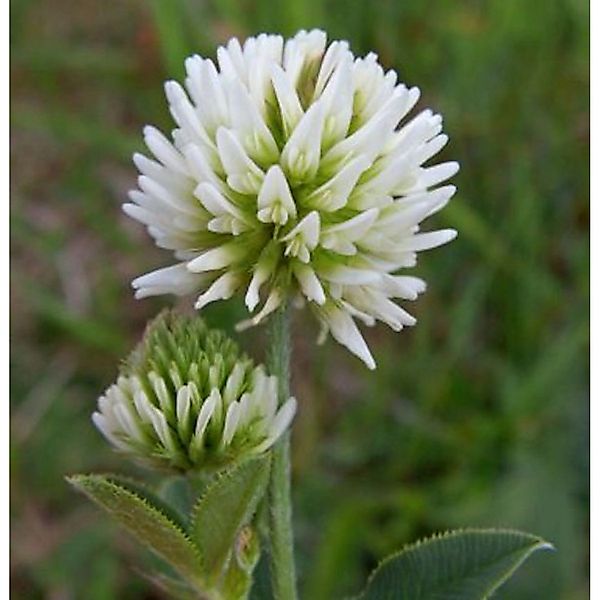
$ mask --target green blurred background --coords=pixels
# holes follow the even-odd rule
[[[295,316],[294,390],[301,403],[294,434],[295,521],[303,599],[332,600],[357,591],[377,560],[405,543],[437,530],[467,525],[520,527],[553,541],[559,552],[536,556],[497,597],[504,599],[580,600],[588,597],[588,344],[589,194],[588,7],[585,1],[330,0],[322,3],[306,0],[157,0],[151,3],[133,0],[21,0],[11,2],[12,92],[12,291],[12,437],[11,441],[12,583],[14,598],[64,600],[159,599],[133,571],[142,551],[64,483],[66,473],[96,470],[134,471],[113,455],[89,421],[97,396],[115,376],[118,361],[138,338],[146,322],[172,299],[134,301],[128,284],[135,275],[169,263],[171,257],[155,248],[142,228],[122,215],[120,206],[136,179],[130,153],[142,149],[141,126],[150,122],[168,130],[171,125],[161,87],[166,77],[182,78],[184,57],[193,52],[213,57],[217,43],[262,31],[292,34],[299,28],[322,27],[334,38],[347,38],[358,55],[375,49],[382,63],[422,90],[421,104],[442,112],[451,141],[442,157],[461,161],[457,197],[430,225],[457,227],[460,238],[447,248],[422,255],[417,272],[429,281],[429,292],[410,308],[421,323],[398,335],[381,326],[366,333],[380,367],[373,374],[331,341],[323,349],[315,346],[316,327],[304,312]],[[227,329],[242,312],[239,303],[231,302],[207,310],[209,322]],[[263,348],[263,329],[244,337],[247,348]]]

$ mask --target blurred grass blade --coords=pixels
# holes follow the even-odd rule
[[[37,285],[38,284],[29,285],[30,297],[38,318],[50,324],[58,330],[67,338],[72,338],[80,345],[112,353],[121,353],[126,346],[126,341],[124,336],[118,328],[93,317],[84,315],[78,315],[59,297],[54,296],[50,291]]]
[[[170,577],[164,574],[146,573],[141,571],[137,571],[139,575],[149,582],[159,590],[164,593],[166,593],[168,598],[175,598],[178,600],[198,600],[198,593],[184,582]]]
[[[61,107],[46,106],[44,112],[26,107],[15,106],[11,113],[11,125],[24,131],[29,131],[46,134],[56,141],[66,143],[79,143],[86,149],[92,149],[113,156],[128,160],[130,155],[141,146],[140,138],[125,133],[120,129],[111,126],[106,122],[98,119],[98,115],[88,114],[75,114]]]
[[[165,68],[170,78],[182,78],[184,71],[184,60],[191,52],[187,41],[183,7],[180,0],[152,0],[150,3],[161,46]]]

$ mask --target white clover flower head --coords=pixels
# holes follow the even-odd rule
[[[375,54],[356,59],[344,40],[327,44],[325,32],[313,30],[284,41],[281,36],[264,34],[247,39],[242,46],[236,38],[217,50],[217,63],[194,55],[186,60],[185,88],[171,80],[165,86],[171,113],[177,125],[169,139],[152,126],[144,129],[145,142],[155,159],[136,154],[133,158],[140,172],[139,190],[133,191],[124,212],[146,225],[157,245],[173,252],[178,263],[134,279],[137,298],[168,293],[183,295],[199,291],[196,309],[241,292],[252,316],[240,326],[256,325],[288,299],[306,301],[322,324],[322,340],[328,332],[373,369],[376,364],[354,320],[373,325],[378,319],[398,331],[416,321],[393,300],[413,300],[426,289],[423,280],[398,273],[416,264],[417,252],[445,244],[457,235],[452,229],[420,233],[420,221],[442,209],[456,191],[453,185],[438,186],[459,170],[456,161],[424,166],[447,142],[440,115],[426,109],[410,119],[406,117],[419,99],[419,89],[399,83],[396,71],[382,69]]]
[[[120,376],[98,400],[98,410],[92,417],[94,424],[115,448],[142,463],[181,471],[219,468],[227,464],[267,451],[288,427],[295,413],[296,401],[291,397],[278,409],[277,377],[268,375],[263,366],[254,366],[250,359],[239,352],[237,345],[222,332],[208,329],[202,319],[185,317],[166,312],[158,316],[148,328],[141,343],[122,366]]]

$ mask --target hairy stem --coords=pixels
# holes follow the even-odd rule
[[[271,475],[269,486],[269,517],[271,574],[272,587],[275,600],[297,600],[293,544],[290,468],[290,443],[289,432],[286,432],[274,447]],[[290,357],[291,353],[289,312],[286,307],[281,307],[270,319],[268,364],[271,374],[277,375],[279,403],[285,402],[290,394]]]

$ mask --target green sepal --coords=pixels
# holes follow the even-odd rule
[[[446,533],[418,542],[387,558],[372,572],[364,592],[355,600],[438,600],[442,598],[450,600],[485,600],[510,577],[519,566],[535,551],[554,547],[539,537],[517,531],[488,529],[478,530],[470,529]]]
[[[157,504],[143,496],[141,491],[135,491],[131,486],[131,482],[124,484],[119,483],[110,476],[96,475],[76,475],[66,479],[70,484],[104,509],[118,522],[142,543],[175,569],[184,578],[199,589],[205,588],[202,575],[202,560],[200,552],[181,527],[162,510],[163,503]]]
[[[206,489],[194,507],[190,532],[193,540],[202,552],[204,571],[213,584],[224,571],[227,562],[238,540],[238,536],[243,526],[248,524],[266,488],[270,469],[270,454],[247,460],[218,475]]]

